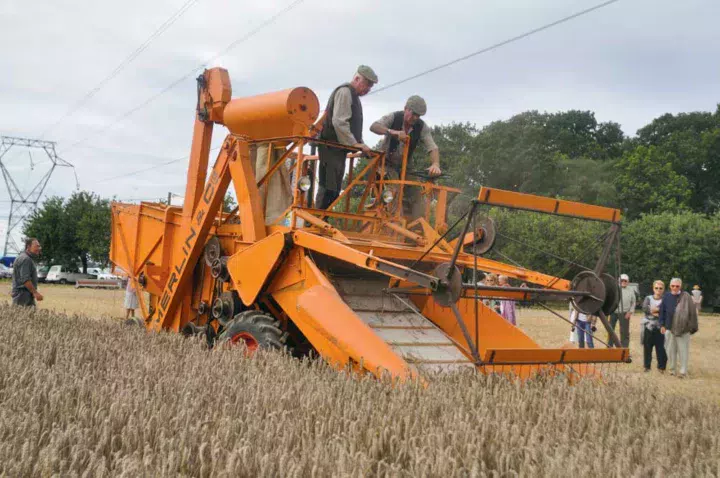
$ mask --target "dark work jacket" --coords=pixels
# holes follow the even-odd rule
[[[681,296],[682,292],[678,295],[674,295],[670,292],[665,292],[662,299],[659,310],[659,325],[668,329],[672,329],[672,321],[676,308]]]
[[[350,128],[351,132],[358,142],[362,143],[363,119],[362,107],[359,96],[348,82],[337,87],[331,94],[326,108],[326,112],[322,131],[320,135],[320,139],[336,142],[338,142],[338,137],[332,122],[334,109],[335,95],[340,88],[349,88],[352,98],[351,109]]]
[[[413,126],[409,134],[410,142],[408,153],[408,164],[410,166],[414,151],[420,139],[424,124],[422,120],[419,119]],[[387,151],[387,157],[391,159],[401,145],[400,141],[394,136],[390,136],[389,139]],[[403,130],[404,111],[398,111],[394,113],[393,122],[390,129],[397,130]],[[400,156],[402,156],[402,152],[400,152]],[[399,163],[397,166],[400,167]]]

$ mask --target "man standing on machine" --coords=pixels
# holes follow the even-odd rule
[[[325,117],[319,139],[335,142],[361,149],[366,155],[371,153],[371,148],[362,142],[363,120],[362,105],[359,97],[366,95],[378,80],[377,76],[370,66],[360,65],[350,83],[345,83],[337,87],[331,95],[326,108]],[[325,146],[321,144],[318,149],[319,156],[318,191],[315,207],[326,210],[339,195],[341,190],[345,169],[347,150]]]
[[[385,136],[380,149],[386,151],[386,172],[390,180],[397,180],[401,177],[404,142],[409,140],[409,146],[406,170],[406,179],[416,181],[441,175],[439,150],[431,135],[431,129],[419,118],[427,112],[427,106],[425,101],[421,96],[413,95],[407,101],[404,110],[388,114],[372,124],[370,130],[374,133]],[[421,196],[421,188],[416,186],[405,186],[403,198],[403,214],[410,222],[425,215],[425,202]],[[420,141],[431,157],[431,165],[427,169],[427,175],[419,174],[412,169],[412,161],[414,150]]]

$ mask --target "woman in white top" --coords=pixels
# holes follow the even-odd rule
[[[595,318],[579,312],[572,307],[570,321],[574,323],[574,326],[577,330],[578,348],[585,348],[585,344],[587,343],[587,347],[591,349],[594,348],[594,345],[592,333],[594,328],[594,324]]]
[[[644,301],[642,308],[645,315],[641,322],[641,342],[643,346],[644,354],[644,368],[646,372],[650,372],[652,359],[652,349],[655,347],[658,367],[661,373],[665,371],[667,360],[667,356],[664,344],[664,336],[661,332],[659,321],[659,310],[665,288],[663,281],[657,280],[653,282],[653,294],[647,296]]]
[[[131,317],[135,318],[135,309],[138,308],[138,300],[136,292],[133,283],[132,279],[128,277],[126,290],[125,292],[124,307],[126,310],[126,320]]]

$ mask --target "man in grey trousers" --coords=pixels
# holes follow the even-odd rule
[[[634,290],[628,286],[629,282],[629,277],[625,274],[621,274],[620,278],[621,290],[621,299],[618,309],[611,315],[610,326],[615,331],[616,324],[620,321],[620,340],[623,348],[629,348],[629,329],[630,319],[636,307],[636,298]],[[609,336],[607,341],[610,342]]]
[[[361,149],[367,156],[372,150],[362,141],[363,119],[362,105],[360,98],[368,93],[378,80],[377,76],[370,66],[360,65],[351,82],[340,85],[331,93],[325,112],[325,117],[319,138],[325,140],[339,143]],[[318,151],[319,155],[318,190],[316,201],[316,208],[325,209],[336,200],[340,193],[345,170],[347,150],[320,145]]]
[[[29,307],[35,307],[36,301],[43,301],[43,296],[37,290],[38,281],[37,268],[35,261],[39,256],[42,250],[39,241],[35,238],[27,238],[25,241],[25,251],[20,254],[14,263],[13,272],[11,296],[13,305]]]

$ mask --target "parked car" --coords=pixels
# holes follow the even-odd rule
[[[49,283],[59,283],[61,284],[74,283],[79,279],[93,279],[97,277],[97,275],[80,273],[77,269],[70,269],[64,266],[58,265],[54,265],[50,267],[45,280]]]
[[[12,278],[13,272],[13,268],[0,264],[0,278]]]
[[[88,273],[96,276],[97,280],[119,280],[123,278],[119,275],[113,274],[110,268],[104,268],[104,269],[97,267],[88,268]]]
[[[48,266],[40,266],[38,269],[38,281],[41,282],[46,282],[46,278],[49,270],[51,268]]]

